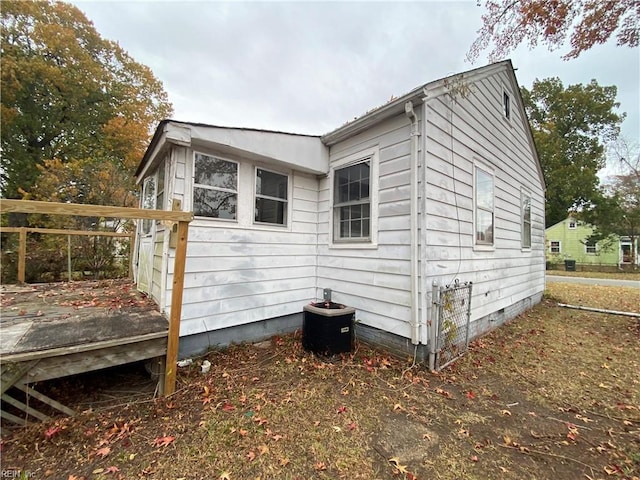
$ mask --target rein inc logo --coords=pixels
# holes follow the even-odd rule
[[[35,478],[35,472],[31,472],[23,470],[10,468],[8,469],[4,469],[0,470],[0,479],[11,479],[24,480],[32,478]]]

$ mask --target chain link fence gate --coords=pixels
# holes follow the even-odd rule
[[[469,334],[471,306],[472,282],[466,282],[462,284],[456,279],[453,285],[439,286],[433,286],[433,303],[436,308],[435,331],[432,337],[434,358],[431,367],[437,370],[441,370],[466,352],[469,344]]]

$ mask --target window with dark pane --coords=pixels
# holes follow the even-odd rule
[[[371,221],[370,212],[370,163],[368,160],[363,162],[336,170],[334,174],[334,221],[337,225],[334,233],[335,240],[368,240],[370,236]]]
[[[283,225],[287,225],[288,195],[288,176],[257,168],[256,173],[255,220],[255,222]]]
[[[194,215],[215,218],[236,220],[238,189],[238,163],[207,155],[196,153],[194,163],[194,180],[193,201]]]
[[[506,118],[506,119],[510,119],[511,109],[510,102],[510,98],[508,94],[509,93],[503,92],[503,111]]]

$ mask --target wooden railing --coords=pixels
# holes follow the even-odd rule
[[[122,238],[128,238],[130,242],[129,249],[129,262],[128,269],[130,278],[132,274],[133,233],[127,233],[104,231],[95,231],[75,230],[27,227],[8,227],[0,226],[0,233],[19,233],[18,264],[17,279],[19,283],[24,283],[26,276],[26,258],[27,234],[32,233],[74,236],[100,236]],[[72,281],[71,263],[70,252],[68,252],[68,271],[69,281]]]
[[[172,299],[169,320],[164,387],[164,395],[171,395],[175,390],[177,361],[179,341],[179,330],[181,317],[187,242],[189,222],[193,219],[193,214],[189,212],[139,209],[124,207],[89,205],[65,203],[55,203],[39,201],[0,199],[0,214],[11,213],[33,213],[51,215],[82,216],[107,218],[144,219],[174,222],[177,223],[177,238],[173,280]],[[25,242],[21,242],[22,248],[26,249],[26,237]],[[101,234],[109,232],[93,232],[92,234]],[[65,234],[70,234],[65,230],[60,230]],[[26,255],[22,251],[18,255]],[[20,235],[27,235],[26,231]]]

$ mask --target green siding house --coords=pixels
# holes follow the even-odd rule
[[[546,240],[546,261],[552,264],[563,264],[565,260],[573,260],[579,265],[618,266],[630,265],[633,260],[631,241],[627,238],[620,237],[613,241],[603,241],[596,243],[588,243],[587,239],[593,231],[592,227],[579,221],[572,217],[568,218],[550,227],[545,230]],[[636,245],[636,265],[638,262],[638,245]]]

